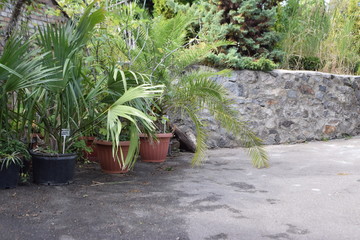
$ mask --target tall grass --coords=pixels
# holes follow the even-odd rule
[[[345,74],[352,74],[356,73],[356,64],[360,59],[359,51],[360,47],[357,26],[358,17],[359,11],[350,10],[353,6],[353,1],[333,0],[327,3],[323,0],[289,0],[284,6],[280,7],[278,29],[282,34],[282,40],[279,47],[287,54],[281,67],[287,68],[291,67],[295,69],[304,69],[301,61],[295,63],[291,59],[319,58],[321,64],[319,65],[317,70],[334,73]]]
[[[303,1],[295,0],[289,0],[285,6],[279,11],[280,21],[280,30],[282,34],[282,41],[279,45],[286,54],[282,67],[289,68],[289,61],[292,56],[303,57],[311,57],[320,55],[320,50],[322,43],[326,38],[329,28],[329,17],[325,14],[326,12],[325,4],[323,0],[313,0],[309,1],[305,4]],[[301,68],[301,66],[295,66],[295,68]]]
[[[331,25],[330,30],[326,39],[321,45],[321,50],[319,57],[324,61],[323,68],[320,70],[327,72],[343,74],[351,74],[356,73],[355,67],[360,58],[358,50],[359,48],[359,43],[356,38],[354,31],[355,21],[353,17],[345,14],[346,12],[342,11],[340,7],[333,10],[331,18]]]

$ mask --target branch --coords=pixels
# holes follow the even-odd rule
[[[5,35],[4,46],[5,44],[12,34],[16,26],[18,21],[21,14],[21,11],[23,7],[23,5],[29,3],[29,0],[18,0],[15,5],[13,9],[9,24],[8,25],[5,31]]]

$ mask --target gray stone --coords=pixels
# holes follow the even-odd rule
[[[298,87],[299,91],[303,94],[314,95],[314,90],[310,86],[306,84],[303,84]]]
[[[235,101],[239,104],[244,104],[245,103],[245,99],[241,98],[236,98]]]
[[[238,94],[236,94],[240,97],[246,97],[245,90],[244,91],[244,86],[242,84],[238,84],[237,88],[238,90]]]
[[[266,121],[265,126],[267,129],[271,129],[276,127],[277,125],[274,119],[268,119],[270,120]]]
[[[236,72],[238,75],[237,82],[244,83],[253,84],[257,82],[258,80],[257,76],[257,72],[253,71],[245,70],[241,71],[236,71]]]
[[[236,83],[230,82],[225,82],[223,85],[225,88],[235,96],[240,96],[239,93],[239,89]]]
[[[260,82],[265,85],[272,85],[276,83],[276,77],[275,77],[268,73],[264,72],[258,72],[258,77]]]
[[[309,116],[309,114],[307,110],[304,110],[302,114],[303,119],[304,118],[308,118]]]
[[[326,92],[326,86],[320,85],[319,86],[319,91]]]
[[[360,102],[360,91],[356,91],[355,94],[355,96],[358,102]]]
[[[321,101],[322,99],[323,101],[324,96],[323,92],[316,92],[315,94],[315,98]]]
[[[265,144],[271,144],[299,142],[315,139],[321,139],[325,136],[332,138],[341,137],[345,134],[352,135],[360,134],[360,83],[360,76],[346,76],[307,71],[275,70],[267,73],[244,70],[242,71],[235,71],[228,78],[224,77],[213,80],[220,82],[229,89],[234,98],[234,105],[242,119],[259,137],[263,139]],[[241,144],[234,140],[234,136],[225,132],[210,118],[208,113],[202,117],[208,121],[209,142],[212,147],[232,147]],[[185,119],[184,126],[192,123]],[[192,125],[189,129],[194,130]]]
[[[315,73],[312,73],[317,75],[313,75],[309,74],[310,77],[308,78],[310,79],[314,82],[317,82],[318,83],[325,79],[323,76],[320,76]]]
[[[290,89],[287,93],[287,97],[290,98],[297,98],[298,96],[297,91],[291,90]]]
[[[290,81],[286,81],[285,83],[285,87],[283,88],[288,89],[289,89],[293,88],[294,84],[294,82]]]
[[[295,123],[292,121],[287,120],[283,122],[282,121],[281,125],[288,128],[289,127],[293,124]]]
[[[236,82],[237,80],[237,76],[236,72],[232,72],[230,76],[228,77],[227,78],[228,81],[231,82]]]

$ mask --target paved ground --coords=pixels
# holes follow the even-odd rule
[[[271,161],[271,167],[267,169],[254,169],[242,149],[225,149],[209,151],[208,161],[200,167],[192,168],[188,165],[192,154],[183,153],[162,164],[153,164],[137,163],[133,173],[125,175],[105,175],[94,164],[82,166],[77,169],[75,184],[55,187],[32,185],[0,191],[0,240],[22,239],[27,240],[54,239],[58,240],[145,239],[195,239],[215,240],[220,239],[323,239],[331,240],[360,239],[360,138],[293,145],[267,146]]]

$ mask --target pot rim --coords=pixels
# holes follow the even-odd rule
[[[110,141],[95,139],[94,141],[94,145],[95,144],[99,145],[112,146],[112,142]],[[119,146],[128,146],[130,145],[130,141],[120,141],[119,144],[120,142]]]
[[[167,138],[171,137],[169,138],[173,137],[173,133],[159,133],[155,134],[156,138]],[[143,138],[148,138],[148,135],[143,133],[142,133],[138,135],[140,136],[138,137]]]
[[[53,157],[65,157],[76,156],[79,154],[75,153],[64,153],[66,154],[58,153],[50,153],[34,152],[33,150],[29,150],[30,155],[35,156]]]

